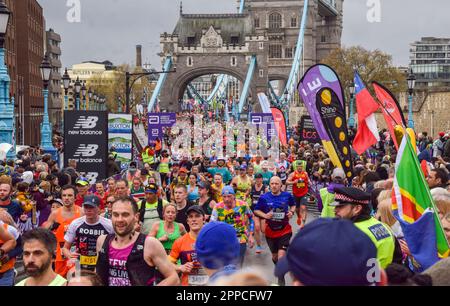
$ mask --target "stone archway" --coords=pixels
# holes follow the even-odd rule
[[[241,82],[244,83],[249,64],[247,61],[247,56],[238,54],[225,56],[222,54],[218,55],[206,54],[198,54],[200,55],[178,56],[175,66],[176,72],[168,74],[166,81],[160,95],[160,101],[162,108],[171,111],[179,111],[179,100],[182,96],[189,82],[202,75],[217,74],[225,74],[233,76]],[[249,93],[256,94],[258,85],[261,87],[264,83],[259,80],[256,70],[252,82],[249,89]],[[235,66],[231,66],[231,57],[234,56]],[[188,64],[193,66],[189,68]]]

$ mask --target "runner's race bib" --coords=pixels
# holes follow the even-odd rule
[[[85,256],[81,255],[80,258],[80,264],[83,265],[96,265],[97,257],[98,256]]]
[[[207,284],[209,277],[208,279],[208,275],[199,275],[191,274],[193,275],[188,275],[188,285],[191,286],[204,286]]]
[[[285,217],[285,212],[274,212],[272,218],[272,220],[277,221],[283,221]]]

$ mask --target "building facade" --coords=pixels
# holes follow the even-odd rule
[[[40,66],[44,57],[44,28],[45,23],[43,15],[43,10],[37,0],[22,0],[20,1],[13,1],[15,5],[14,9],[15,11],[13,18],[15,18],[17,51],[17,77],[20,90],[19,105],[16,109],[18,116],[16,127],[16,135],[17,143],[32,145],[38,145],[40,142],[40,126],[43,116],[43,106],[44,102],[42,93],[43,83],[40,72]]]
[[[53,29],[49,29],[46,33],[46,51],[49,55],[49,59],[52,69],[48,90],[49,90],[49,116],[50,122],[52,122],[55,128],[60,128],[60,124],[62,119],[62,114],[61,110],[63,97],[61,88],[62,82],[61,67],[62,69],[61,58],[61,50],[60,46],[61,42],[61,37],[59,34],[55,33]]]
[[[450,86],[450,38],[445,38],[423,37],[422,39],[411,44],[410,55],[410,66],[417,78],[416,83],[417,88],[435,87]]]

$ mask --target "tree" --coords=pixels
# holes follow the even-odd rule
[[[371,93],[374,93],[370,82],[375,81],[385,85],[397,98],[401,92],[405,92],[407,88],[406,79],[406,75],[397,68],[392,65],[392,56],[379,50],[370,51],[358,46],[354,47],[335,49],[321,62],[330,66],[336,71],[339,76],[348,101],[349,97],[348,88],[352,84],[354,77],[354,70],[358,71],[362,79]]]
[[[125,75],[126,71],[130,71],[130,67],[124,63],[123,65],[117,66],[114,71],[115,74],[113,78],[110,77],[106,78],[102,75],[97,75],[93,76],[89,79],[88,86],[98,94],[104,95],[106,98],[108,111],[117,112],[119,108],[119,101],[122,101],[122,111],[124,111],[125,103],[126,99],[125,94],[125,85],[126,79]],[[151,84],[147,77],[143,77],[134,83],[130,96],[130,110],[132,110],[136,105],[140,103],[144,94],[144,88],[147,88],[148,95],[147,98],[151,95],[154,85]]]

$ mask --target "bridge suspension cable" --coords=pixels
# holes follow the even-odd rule
[[[162,73],[164,74],[160,74],[158,81],[149,103],[148,106],[148,110],[150,113],[153,109],[156,103],[162,88],[164,84],[167,77],[167,73]],[[164,71],[168,71],[171,69],[172,63],[172,58],[171,56],[167,56],[163,68]]]

